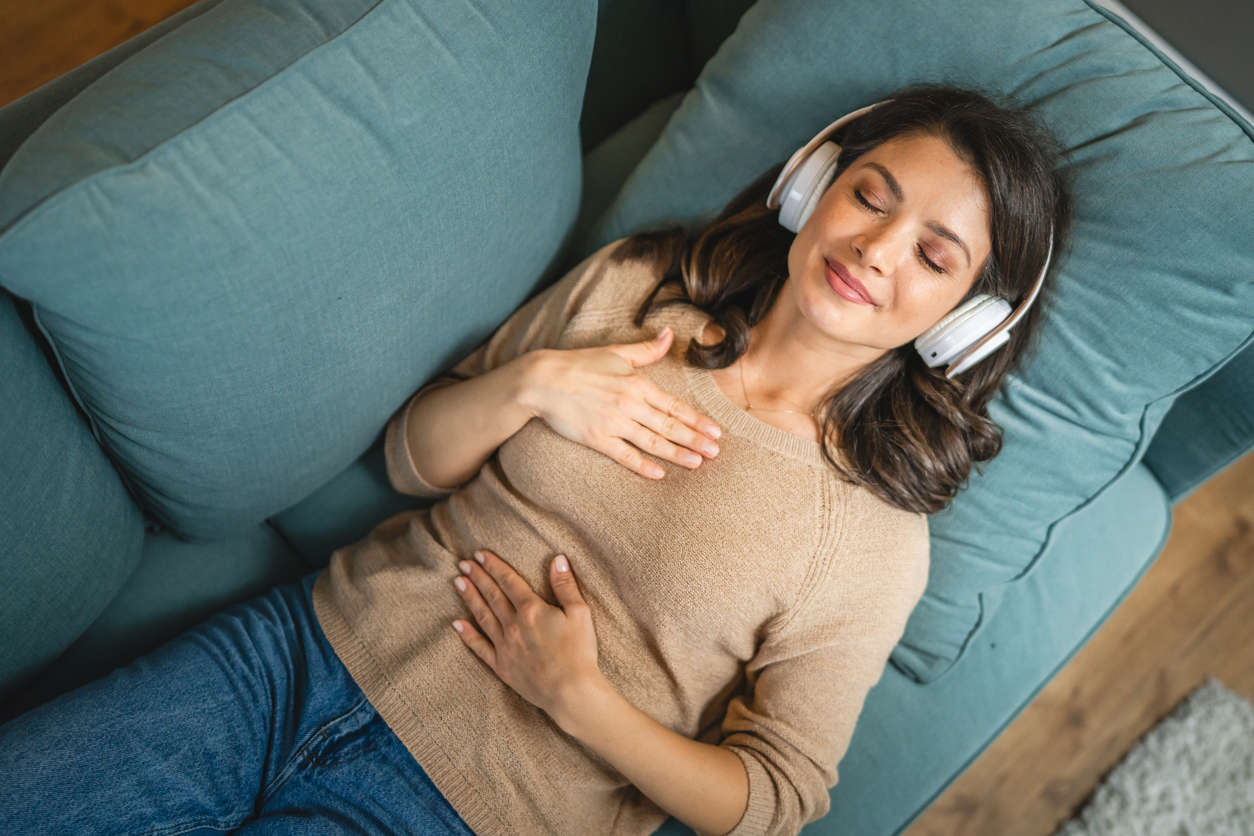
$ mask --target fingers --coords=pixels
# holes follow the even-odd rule
[[[506,600],[505,606],[511,606],[510,610],[502,610],[499,614],[510,615],[516,610],[521,611],[529,601],[538,597],[524,578],[505,561],[493,553],[485,549],[480,549],[475,552],[475,558],[490,581],[494,582],[498,594],[503,592]],[[481,582],[477,575],[473,575],[481,589],[487,581]]]
[[[654,339],[611,346],[605,358],[613,361],[613,372],[627,376],[617,390],[614,404],[621,414],[608,433],[601,433],[602,439],[582,442],[607,455],[628,469],[648,478],[661,479],[666,472],[641,452],[694,469],[704,461],[703,457],[712,458],[720,452],[716,439],[721,436],[721,430],[714,421],[636,372],[637,368],[665,357],[674,339],[673,332],[667,327]]]
[[[463,620],[454,620],[453,626],[468,647],[495,672],[500,676],[497,666],[495,648],[494,644],[484,639],[480,633],[470,623]]]
[[[611,437],[599,449],[611,458],[628,469],[648,478],[661,479],[665,474],[663,468],[648,460],[635,448],[620,438]]]
[[[648,411],[643,422],[667,438],[710,456],[716,455],[718,451],[716,438],[721,437],[721,430],[713,420],[701,414],[681,399],[662,389],[647,379],[642,378],[646,403],[661,412]]]
[[[464,575],[456,579],[464,582],[455,585],[479,625],[494,644],[499,644],[503,639],[503,623],[510,620],[514,611],[512,605],[492,579],[482,568],[468,561],[460,561],[459,566]]]
[[[623,434],[623,438],[635,445],[639,449],[652,455],[695,470],[703,460],[701,456],[687,448],[676,445],[657,433],[638,423],[632,422],[633,426]]]
[[[649,408],[631,416],[636,420],[671,440],[712,456],[717,454],[717,439],[722,432],[713,420],[703,415],[679,398],[672,395],[642,376],[634,375],[637,394],[650,406],[660,410],[660,415]],[[673,334],[668,325],[657,339],[616,347],[615,355],[626,358],[633,368],[655,361],[667,353],[660,346],[669,346]],[[668,415],[678,420],[667,421]],[[632,374],[628,369],[623,369],[624,373]]]
[[[682,416],[703,426],[714,425],[679,399],[646,382],[644,391],[646,400],[631,405],[627,411],[632,420],[620,435],[641,450],[657,457],[694,469],[704,461],[703,457],[712,458],[718,454],[719,448],[714,440],[703,432],[699,432],[681,420]]]
[[[695,470],[703,461],[701,454],[711,459],[719,453],[719,448],[710,435],[721,434],[716,424],[683,402],[640,376],[630,384],[631,393],[620,396],[619,406],[622,414],[612,430],[599,440],[585,442],[630,470],[648,478],[661,479],[665,474],[663,469],[643,455],[641,451]],[[709,435],[699,432],[683,422],[682,417],[710,431]]]
[[[673,331],[667,325],[653,338],[637,342],[613,346],[616,352],[627,359],[634,368],[654,363],[666,355],[673,339]]]

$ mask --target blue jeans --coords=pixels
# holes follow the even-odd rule
[[[317,571],[296,582],[278,587],[251,601],[234,605],[130,664],[0,725],[0,831],[6,833],[177,834],[240,829],[249,833],[362,833],[473,834],[370,704],[329,645],[314,615],[310,595]]]

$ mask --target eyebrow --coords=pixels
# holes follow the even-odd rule
[[[867,161],[863,165],[874,169],[882,175],[895,198],[899,201],[904,202],[904,194],[898,182],[887,168],[880,164],[872,161]],[[968,267],[971,262],[970,253],[966,245],[956,234],[946,227],[935,221],[927,221],[926,226],[938,235],[951,241],[961,247],[966,257]]]

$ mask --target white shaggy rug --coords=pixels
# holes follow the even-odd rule
[[[1081,811],[1057,830],[1054,836],[1254,836],[1254,705],[1210,676],[1204,684],[1187,697],[1151,731],[1108,774]]]

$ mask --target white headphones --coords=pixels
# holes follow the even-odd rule
[[[978,294],[953,310],[914,341],[914,346],[929,368],[950,363],[945,372],[947,378],[965,371],[1009,341],[1009,330],[1028,309],[1039,293],[1052,256],[1053,224],[1045,263],[1031,291],[1016,310],[1005,298]],[[780,208],[779,221],[786,228],[795,233],[801,229],[834,178],[840,147],[826,138],[840,127],[888,99],[856,110],[834,121],[793,154],[785,165],[765,201],[768,208]]]

